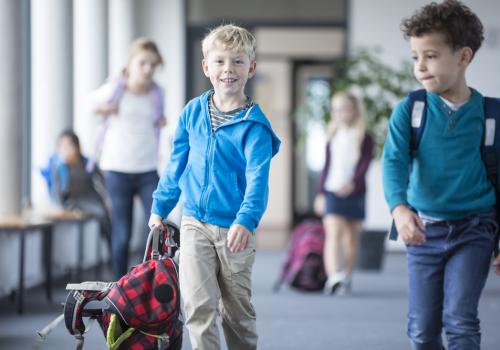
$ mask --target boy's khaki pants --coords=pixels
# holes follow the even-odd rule
[[[219,332],[216,321],[217,313],[219,312],[228,349],[233,350],[249,350],[257,348],[256,315],[251,300],[251,271],[255,256],[255,241],[252,235],[249,240],[248,246],[243,252],[233,253],[227,248],[227,235],[228,229],[206,223],[202,223],[195,218],[184,216],[181,223],[180,246],[180,289],[184,304],[185,323],[188,330],[191,344],[193,350],[220,350]]]

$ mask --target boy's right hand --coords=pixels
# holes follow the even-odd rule
[[[399,205],[394,208],[392,213],[393,217],[398,233],[407,245],[419,245],[425,242],[425,227],[421,220],[416,213],[404,205]]]
[[[151,214],[148,223],[149,228],[152,230],[156,228],[160,230],[163,230],[164,228],[162,222],[162,217],[158,215],[154,214]]]

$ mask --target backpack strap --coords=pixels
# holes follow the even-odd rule
[[[114,286],[115,282],[111,282],[91,281],[85,281],[87,282],[77,283],[68,283],[66,286],[66,290],[76,290],[97,291],[104,291],[109,290]]]
[[[500,129],[500,99],[488,97],[484,97],[484,129],[483,142],[481,146],[481,150],[482,158],[486,168],[488,180],[494,185],[496,197],[496,205],[497,223],[500,216],[500,193],[498,185],[498,177],[499,155],[496,148],[497,142],[496,137]],[[495,256],[497,256],[499,247],[498,246],[499,232],[497,232],[497,237],[494,252]]]
[[[104,310],[110,309],[110,306],[104,298],[114,284],[113,282],[84,282],[79,284],[67,284],[66,288],[69,292],[65,300],[63,313],[65,325],[69,333],[73,335],[77,341],[77,350],[82,350],[84,342],[84,335],[90,327],[90,325],[95,319],[96,315],[102,314]],[[86,324],[82,317],[89,317],[89,320]]]
[[[164,98],[161,90],[159,86],[153,81],[150,92],[152,96],[154,108],[155,112],[153,116],[153,123],[155,127],[155,137],[158,145],[159,145],[160,133],[161,129],[159,123],[161,119],[164,115]]]
[[[155,125],[156,126],[160,119],[163,117],[164,113],[164,98],[163,94],[159,85],[154,82],[153,82],[151,87],[150,92],[152,96],[155,112],[153,117],[153,121]]]
[[[412,156],[417,150],[425,127],[427,116],[427,97],[425,89],[421,89],[413,91],[408,94],[409,103],[409,107],[411,112],[411,130],[412,128],[410,143],[410,149]]]
[[[410,156],[413,157],[418,149],[426,123],[427,115],[427,95],[425,89],[420,89],[408,93],[408,98],[411,121],[410,152]],[[398,234],[393,220],[390,228],[389,237],[390,240],[397,240]]]
[[[481,148],[482,157],[486,167],[488,179],[497,190],[498,165],[498,161],[496,149],[496,134],[499,127],[500,119],[500,100],[492,98],[486,97],[484,99],[484,129],[483,142]]]
[[[92,155],[90,156],[85,168],[88,173],[91,173],[94,169],[96,163],[102,150],[105,135],[109,126],[110,122],[109,118],[107,117],[102,119],[102,121],[99,127],[95,141],[94,148]],[[126,90],[126,78],[120,78],[117,82],[110,99],[107,101],[112,104],[117,104],[125,92]]]

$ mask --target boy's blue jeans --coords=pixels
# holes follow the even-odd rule
[[[494,210],[486,213],[475,215],[463,220],[427,224],[425,230],[426,242],[420,246],[414,245],[407,246],[409,294],[408,333],[413,350],[443,350],[441,335],[443,326],[447,336],[449,350],[480,350],[480,329],[478,315],[478,302],[488,276],[497,227]]]
[[[129,243],[131,238],[133,209],[133,200],[137,194],[140,198],[144,211],[146,221],[149,217],[152,203],[152,193],[156,189],[159,179],[156,171],[135,174],[131,173],[124,173],[112,171],[107,171],[105,174],[106,187],[111,201],[111,210],[112,232],[111,245],[112,249],[111,264],[113,276],[117,280],[123,276],[128,270],[129,250]],[[147,232],[147,224],[145,224],[144,231]]]

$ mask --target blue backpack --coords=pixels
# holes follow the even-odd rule
[[[496,137],[500,131],[500,98],[484,97],[484,128],[483,141],[481,147],[481,154],[487,173],[488,180],[494,185],[496,196],[496,203],[497,220],[500,220],[500,190],[498,184],[498,170],[500,155],[500,150],[497,145]],[[419,90],[413,91],[408,94],[409,104],[409,108],[411,112],[411,126],[412,130],[410,144],[410,153],[413,157],[417,151],[426,124],[427,112],[427,96],[425,88]],[[391,227],[389,238],[396,241],[398,234],[393,220]],[[495,246],[495,256],[498,255],[498,243]]]

